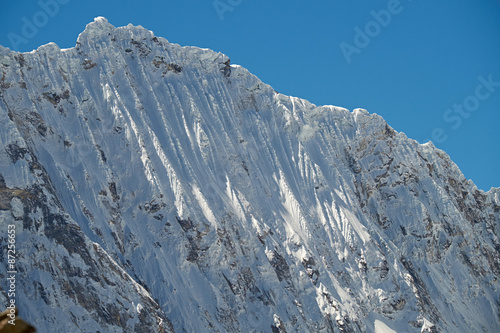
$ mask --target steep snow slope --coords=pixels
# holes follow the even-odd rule
[[[113,27],[103,18],[96,18],[79,37],[76,47],[64,50],[51,43],[24,55],[0,47],[0,115],[1,119],[0,182],[0,212],[4,229],[1,247],[7,248],[6,225],[16,223],[18,254],[18,305],[22,316],[47,332],[51,326],[61,326],[65,331],[226,332],[493,332],[500,330],[499,282],[500,266],[500,190],[481,191],[465,177],[447,155],[430,144],[421,145],[392,129],[381,117],[359,109],[352,111],[332,106],[316,106],[304,100],[279,94],[240,66],[231,65],[227,56],[210,50],[174,45],[139,26]],[[4,255],[0,269],[4,291],[0,297],[6,302],[6,260]]]

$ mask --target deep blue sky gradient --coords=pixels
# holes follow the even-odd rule
[[[30,51],[53,40],[62,48],[75,46],[77,35],[97,16],[105,16],[114,26],[141,25],[172,42],[208,48],[228,54],[234,64],[242,65],[281,93],[304,98],[318,105],[331,104],[351,109],[361,107],[383,116],[393,128],[422,143],[432,140],[437,147],[446,151],[462,170],[466,177],[473,180],[484,191],[500,185],[500,0],[399,0],[362,1],[358,0],[309,1],[219,0],[133,1],[61,0],[57,13],[43,22],[43,7],[35,0],[3,0],[0,15],[0,44],[21,51]],[[371,36],[368,46],[358,43],[358,53],[351,54],[349,63],[340,48],[341,42],[355,47],[356,27],[363,31],[368,26]],[[396,9],[385,26],[376,23],[371,11],[378,12],[389,7]],[[37,18],[42,21],[36,33],[27,37],[22,30],[26,20],[32,23]],[[463,104],[465,99],[472,111],[455,112],[454,104]],[[498,86],[479,88],[481,77],[488,81],[489,76]],[[23,38],[22,42],[12,43],[13,34]],[[478,88],[481,100],[475,97]]]

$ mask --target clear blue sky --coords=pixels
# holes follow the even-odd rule
[[[21,51],[29,51],[53,40],[61,47],[74,47],[78,35],[95,16],[105,16],[115,27],[128,24],[141,25],[172,42],[209,48],[227,54],[234,63],[244,66],[279,92],[307,99],[316,104],[333,104],[351,109],[361,107],[383,116],[393,128],[422,143],[432,140],[436,146],[446,151],[468,177],[484,190],[500,186],[500,0],[378,0],[374,1],[346,0],[319,1],[219,0],[136,1],[68,0],[3,0],[0,15],[0,44]],[[38,23],[37,31],[29,30],[26,25]],[[57,8],[40,4],[59,3]]]

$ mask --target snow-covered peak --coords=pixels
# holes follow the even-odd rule
[[[104,36],[108,36],[115,31],[115,27],[109,23],[107,19],[103,17],[96,17],[93,22],[87,24],[85,29],[78,37],[77,42],[83,44],[89,42],[95,42]]]
[[[16,225],[16,250],[20,253],[17,298],[21,315],[43,331],[54,331],[50,324],[57,321],[59,331],[238,332],[381,332],[478,332],[499,330],[497,295],[500,291],[500,205],[498,188],[485,193],[466,180],[447,154],[430,144],[421,145],[392,129],[381,116],[357,108],[352,112],[336,106],[317,106],[301,98],[281,95],[241,66],[232,64],[226,55],[211,50],[174,44],[139,26],[113,27],[105,18],[97,18],[80,34],[76,47],[62,51],[53,43],[29,53],[16,53],[0,47],[0,147],[0,220]],[[0,275],[6,275],[7,263],[0,264]],[[0,247],[7,248],[7,237],[2,237]],[[0,299],[7,304],[6,292],[1,292]]]

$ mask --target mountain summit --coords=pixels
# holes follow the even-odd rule
[[[8,276],[15,275],[15,302],[21,317],[43,332],[500,332],[500,189],[483,192],[466,179],[449,157],[430,143],[422,145],[393,130],[381,117],[358,108],[352,112],[336,106],[317,106],[299,98],[282,95],[221,53],[194,47],[179,47],[143,28],[132,26],[114,28],[105,18],[96,18],[79,36],[75,47],[61,50],[53,42],[28,53],[16,53],[0,46],[0,217],[2,228],[1,303],[10,304]],[[7,257],[10,229],[15,230],[15,267],[11,267]]]

